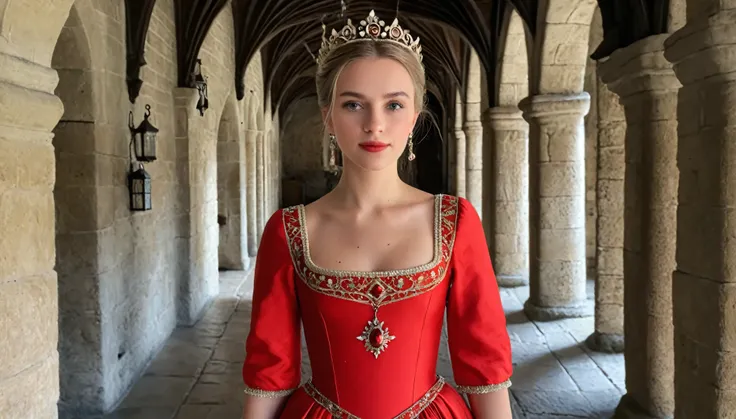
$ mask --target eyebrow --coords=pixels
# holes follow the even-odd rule
[[[345,91],[340,94],[340,97],[347,96],[356,97],[364,100],[365,96],[359,93],[351,91]],[[384,98],[392,98],[396,97],[403,96],[408,98],[408,94],[402,91],[398,91],[396,92],[392,92],[385,95],[384,94]]]

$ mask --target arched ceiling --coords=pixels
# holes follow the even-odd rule
[[[597,60],[607,57],[614,51],[632,44],[637,41],[646,37],[667,32],[670,7],[670,0],[598,0],[603,23],[604,39],[591,56],[592,59]]]
[[[242,79],[248,62],[257,50],[265,49],[268,63],[279,63],[274,67],[264,67],[269,69],[266,79],[272,85],[275,80],[288,86],[291,81],[282,77],[281,71],[294,71],[281,69],[282,65],[290,66],[307,58],[313,63],[305,44],[313,54],[317,52],[320,44],[322,21],[330,28],[342,26],[347,16],[360,21],[372,8],[381,19],[391,21],[397,14],[397,5],[401,25],[422,39],[423,49],[434,53],[425,55],[428,78],[442,78],[433,73],[450,72],[456,81],[462,83],[462,63],[452,54],[453,46],[466,43],[477,51],[483,65],[492,71],[495,60],[490,18],[494,11],[492,6],[497,3],[505,4],[506,0],[494,0],[486,2],[473,0],[431,0],[398,2],[394,0],[386,0],[373,2],[360,0],[345,1],[345,17],[340,16],[343,10],[340,0],[233,0],[233,13],[235,21],[236,43],[236,91],[241,99],[244,87]],[[306,65],[299,70],[309,71]],[[520,2],[537,0],[515,0]],[[302,46],[294,45],[295,40]],[[282,96],[274,93],[273,97]]]
[[[235,84],[238,100],[244,97],[244,75],[248,63],[257,51],[261,50],[263,54],[266,87],[277,105],[310,94],[310,72],[314,72],[314,61],[309,52],[316,54],[320,45],[322,21],[329,27],[341,27],[347,16],[360,21],[372,8],[384,20],[389,21],[398,15],[402,25],[421,38],[428,80],[446,105],[454,103],[454,88],[463,88],[470,48],[476,51],[487,76],[489,98],[495,98],[495,74],[503,19],[509,7],[514,7],[524,21],[529,34],[534,37],[537,32],[537,16],[551,6],[552,0],[405,0],[259,0],[231,0],[235,37]],[[600,59],[647,36],[664,33],[668,30],[670,0],[598,0],[603,20],[604,40],[592,55],[592,59]],[[215,18],[227,4],[228,0],[174,0],[177,46],[178,86],[192,88],[192,72],[203,41]],[[145,64],[144,54],[146,33],[155,0],[126,0],[127,76],[130,100],[134,101],[140,89],[139,68]]]
[[[316,94],[313,81],[311,89],[305,89],[302,83],[295,85],[295,80],[302,77],[313,77],[316,70],[314,58],[321,44],[322,29],[320,25],[315,28],[313,24],[303,23],[283,30],[275,36],[261,49],[264,72],[264,84],[272,93],[272,111],[288,106],[292,100],[297,100],[302,97]],[[414,18],[401,18],[402,26],[421,39],[427,79],[437,86],[441,86],[447,91],[437,95],[442,98],[453,97],[456,87],[464,85],[463,52],[469,48],[454,29],[432,21]],[[328,28],[343,24],[344,20],[326,22]],[[295,89],[300,93],[296,96],[290,89]]]

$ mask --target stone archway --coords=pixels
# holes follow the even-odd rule
[[[525,311],[531,319],[541,321],[593,315],[593,307],[587,298],[585,204],[585,140],[584,117],[589,111],[590,95],[583,91],[591,20],[597,3],[586,0],[563,2],[540,1],[535,40],[530,59],[529,97],[519,104],[529,125],[529,159],[530,267],[529,272],[530,296],[525,305]]]
[[[106,406],[104,392],[96,390],[104,388],[101,318],[102,314],[97,264],[99,241],[98,231],[105,215],[103,211],[98,211],[99,191],[95,150],[95,123],[97,119],[94,92],[94,74],[90,57],[90,44],[79,14],[79,7],[74,5],[61,33],[52,58],[52,65],[59,73],[59,82],[55,93],[64,103],[64,114],[54,130],[53,144],[56,161],[56,180],[54,188],[54,197],[56,217],[56,269],[58,279],[59,337],[60,417],[70,417],[76,414],[103,412]]]
[[[529,88],[528,53],[528,37],[521,16],[512,8],[505,17],[497,75],[498,91],[496,101],[498,106],[487,110],[484,115],[484,130],[489,130],[490,162],[487,172],[491,191],[490,246],[497,280],[500,286],[511,287],[527,285],[529,264],[528,171],[528,137],[529,125],[523,118],[518,106],[519,102],[528,95]]]

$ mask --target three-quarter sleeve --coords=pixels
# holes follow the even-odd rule
[[[450,267],[451,282],[447,304],[448,340],[454,379],[460,392],[472,394],[483,394],[506,388],[511,385],[512,363],[510,340],[506,328],[506,320],[481,220],[473,206],[465,199],[459,198],[455,241]]]
[[[301,377],[301,323],[294,280],[295,274],[288,247],[282,219],[282,210],[278,210],[268,221],[264,229],[258,251],[255,267],[251,322],[250,329],[245,345],[246,353],[242,372],[247,394],[264,397],[278,397],[288,395],[299,386]]]

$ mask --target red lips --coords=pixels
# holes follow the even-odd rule
[[[379,152],[385,149],[389,146],[388,144],[376,141],[367,141],[369,142],[364,142],[359,144],[360,147],[365,150],[369,152]]]

